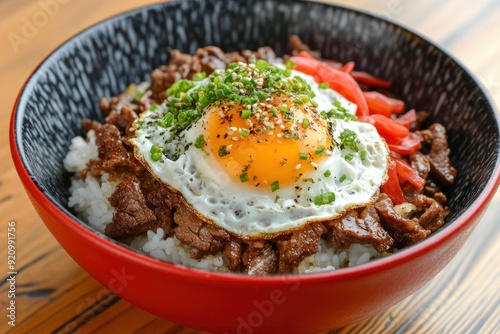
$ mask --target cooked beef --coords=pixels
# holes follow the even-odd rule
[[[296,56],[299,52],[304,51],[306,51],[314,57],[314,58],[319,59],[321,58],[320,52],[311,50],[309,46],[307,44],[303,43],[299,36],[297,35],[291,35],[289,39],[291,46],[291,54],[292,56]]]
[[[130,176],[123,180],[116,188],[113,194],[109,198],[110,204],[115,208],[116,212],[113,216],[112,222],[106,225],[105,234],[111,238],[118,239],[140,235],[157,226],[157,221],[154,212],[147,206],[145,198],[140,187],[140,181],[135,177]]]
[[[306,257],[318,252],[318,244],[320,237],[328,231],[326,229],[322,223],[312,223],[297,231],[293,232],[287,240],[281,240],[276,242],[279,254],[279,261],[278,272],[283,273],[290,272]]]
[[[228,268],[232,271],[240,271],[242,264],[243,246],[241,242],[236,238],[231,238],[231,240],[225,245],[224,252],[227,258],[227,264]]]
[[[417,219],[407,219],[396,213],[392,202],[388,196],[382,193],[374,206],[379,214],[382,225],[391,235],[395,242],[395,246],[399,248],[413,244],[426,238],[431,232],[423,228],[419,224]]]
[[[118,128],[114,125],[110,124],[102,124],[96,121],[83,120],[82,125],[86,132],[93,128],[96,134],[96,143],[98,147],[98,152],[99,160],[91,160],[88,164],[87,168],[81,172],[83,179],[88,172],[95,177],[100,177],[100,172],[104,171],[111,174],[116,174],[129,173],[133,175],[139,175],[143,174],[147,171],[142,164],[134,157],[132,151],[124,146],[123,139]]]
[[[408,187],[404,189],[405,200],[415,205],[420,216],[418,218],[418,224],[428,231],[434,232],[442,226],[444,225],[444,220],[447,215],[447,211],[438,201],[434,199],[417,192],[414,188]]]
[[[185,244],[190,246],[199,251],[193,254],[197,257],[206,254],[215,254],[224,249],[225,244],[231,239],[229,233],[222,229],[210,224],[203,222],[194,212],[194,211],[186,206],[178,206],[174,214],[174,220],[177,225],[174,229],[175,234],[178,239]]]
[[[448,145],[446,130],[440,123],[430,125],[429,130],[432,134],[432,142],[429,154],[429,158],[430,162],[432,175],[442,184],[446,186],[452,185],[455,179],[457,172],[455,168],[451,164],[449,156],[450,152]]]
[[[130,135],[130,129],[133,123],[138,117],[137,113],[127,106],[123,106],[120,110],[112,110],[106,118],[106,123],[114,125],[120,130],[121,135]]]
[[[244,270],[247,274],[252,275],[264,275],[276,273],[278,266],[279,257],[277,252],[268,241],[260,240],[258,241],[253,241],[249,242],[248,246],[243,255],[242,260],[244,266]]]
[[[421,178],[425,180],[427,177],[431,169],[430,164],[429,158],[424,154],[420,151],[416,151],[409,156],[410,160],[411,167],[416,171]]]
[[[195,73],[204,72],[208,75],[218,69],[226,69],[227,65],[232,62],[249,62],[252,58],[259,59],[263,59],[270,62],[281,63],[281,58],[277,57],[272,48],[268,47],[261,47],[256,52],[245,50],[240,53],[236,52],[224,53],[220,48],[213,46],[206,47],[197,49],[194,55],[190,55],[182,53],[178,50],[172,50],[170,54],[171,58],[168,65],[160,66],[151,73],[151,84],[149,88],[152,92],[151,98],[158,103],[162,102],[166,97],[166,90],[176,81],[180,79],[193,79]]]
[[[359,212],[359,210],[352,210],[344,216],[327,223],[326,224],[330,231],[330,240],[335,247],[339,249],[348,249],[352,243],[371,244],[377,251],[382,252],[390,250],[394,242],[391,236],[384,230],[380,224],[380,219],[377,212],[373,206],[367,206]]]
[[[429,112],[425,111],[417,111],[416,114],[417,118],[416,121],[411,124],[411,126],[410,130],[413,131],[419,130],[423,128],[423,127],[430,115]]]

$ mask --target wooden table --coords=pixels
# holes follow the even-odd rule
[[[2,119],[0,133],[0,276],[6,275],[7,249],[6,245],[8,222],[16,221],[17,268],[16,297],[17,313],[15,330],[7,324],[8,285],[5,277],[0,283],[0,332],[23,332],[133,333],[195,333],[197,332],[155,317],[127,303],[101,286],[75,263],[55,241],[33,209],[24,191],[11,162],[8,140],[8,123],[12,107],[19,90],[27,77],[43,57],[66,39],[88,26],[112,15],[139,6],[136,0],[88,0],[84,1],[54,0],[18,0],[0,2],[0,114]],[[500,333],[500,263],[499,259],[500,245],[500,193],[498,193],[480,225],[458,256],[434,279],[418,292],[386,311],[371,318],[331,333]],[[336,2],[367,10],[404,24],[428,37],[448,50],[479,77],[498,105],[500,104],[500,1],[496,0],[428,0],[414,1],[408,0],[354,1],[342,0]],[[35,29],[25,28],[38,19]],[[153,3],[158,1],[143,0],[141,4]],[[14,34],[23,38],[14,39]]]

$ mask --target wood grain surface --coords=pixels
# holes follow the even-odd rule
[[[80,333],[194,333],[198,332],[155,317],[127,303],[104,288],[79,267],[55,241],[33,209],[17,176],[11,160],[8,142],[8,125],[12,107],[16,97],[25,80],[41,60],[60,44],[79,31],[116,13],[158,1],[104,0],[73,1],[67,0],[5,0],[0,2],[0,276],[0,332],[25,333],[75,332]],[[500,194],[497,194],[479,226],[457,257],[434,279],[419,291],[385,312],[332,333],[500,333],[500,257]],[[405,0],[352,1],[342,0],[336,3],[366,10],[401,23],[422,34],[442,46],[468,67],[482,82],[499,106],[500,99],[500,0],[423,0],[419,1]],[[7,236],[8,222],[16,222],[16,327],[8,326],[8,313]],[[39,21],[35,29],[27,29],[27,22]],[[51,15],[41,15],[41,10]]]

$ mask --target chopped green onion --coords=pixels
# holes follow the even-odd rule
[[[140,91],[136,93],[136,99],[139,100],[145,95],[145,92],[140,92]]]
[[[298,140],[299,138],[299,134],[297,133],[285,133],[283,136],[283,138],[288,139],[293,139]]]
[[[335,194],[332,192],[328,192],[324,193],[321,193],[323,194],[314,197],[314,204],[319,205],[329,204],[335,201]]]
[[[247,182],[249,180],[249,176],[248,173],[243,173],[238,177],[240,177],[240,181],[243,182]]]
[[[218,154],[221,158],[222,157],[226,156],[228,153],[226,147],[226,145],[222,145],[219,147]]]
[[[161,159],[163,151],[162,148],[154,145],[153,144],[150,150],[151,158],[154,161],[158,161]]]
[[[360,152],[360,156],[362,160],[365,160],[367,156],[367,152],[368,151],[364,150]]]
[[[349,154],[346,154],[344,158],[346,159],[344,160],[351,161],[353,159],[353,155],[351,153],[347,153]]]
[[[156,110],[159,106],[159,105],[155,103],[156,104],[151,105],[150,110],[151,111],[152,111]]]
[[[299,98],[296,98],[292,101],[296,104],[303,104],[304,102],[303,100]]]
[[[341,182],[341,183],[347,179],[345,178],[347,178],[345,174],[340,177],[339,182]]]
[[[319,88],[324,89],[329,88],[329,84],[328,82],[324,82],[320,84],[319,83]]]
[[[242,137],[247,138],[250,132],[248,129],[244,128],[242,130],[241,128],[241,133]]]
[[[195,147],[199,149],[203,148],[206,144],[204,137],[204,135],[201,135],[197,137],[195,142],[194,145]]]
[[[315,150],[315,154],[319,156],[322,156],[324,152],[326,149],[327,148],[323,145],[321,145]]]
[[[205,72],[198,72],[200,73],[196,73],[193,77],[193,81],[200,81],[206,78],[206,76],[207,76]]]
[[[302,160],[307,160],[308,156],[309,155],[305,152],[299,152],[299,159]]]
[[[326,170],[324,173],[325,178],[326,177],[330,177],[331,175],[331,171],[330,170]]]
[[[273,107],[269,112],[275,117],[277,117],[277,112],[276,108]]]
[[[305,118],[302,120],[302,126],[304,129],[308,129],[307,128],[310,123],[309,119]]]
[[[290,60],[285,61],[285,66],[290,69],[292,69],[296,67],[296,63],[289,59]]]
[[[276,191],[276,190],[280,189],[279,182],[280,181],[276,181],[271,184],[271,188],[272,192]]]
[[[251,115],[251,111],[247,109],[243,109],[241,113],[240,117],[244,119],[248,119]]]
[[[283,105],[280,109],[280,111],[286,113],[290,112],[290,109],[288,107],[284,106]]]
[[[340,135],[341,146],[340,144],[341,149],[348,148],[356,152],[360,151],[359,150],[358,145],[356,141],[357,136],[356,132],[353,131],[348,129],[344,129]]]

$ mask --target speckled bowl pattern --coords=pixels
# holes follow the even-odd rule
[[[290,307],[280,307],[276,301],[273,313],[258,326],[250,326],[252,330],[286,330],[291,324],[299,332],[303,330],[326,330],[361,319],[392,305],[418,289],[444,267],[474,228],[498,186],[499,140],[499,117],[487,95],[470,73],[440,49],[410,31],[364,13],[334,6],[310,2],[269,0],[259,1],[228,0],[220,1],[193,0],[160,4],[132,11],[97,24],[69,40],[43,61],[26,83],[15,106],[11,126],[11,143],[14,160],[30,198],[50,230],[77,262],[109,289],[109,261],[113,259],[133,272],[143,270],[150,280],[140,278],[133,281],[158,286],[152,273],[158,269],[165,276],[179,275],[196,289],[197,284],[210,291],[199,298],[218,298],[235,309],[223,285],[210,285],[208,281],[226,282],[227,290],[238,287],[243,295],[252,293],[255,299],[290,281],[310,290],[312,300],[319,299],[323,289],[337,290],[336,282],[366,275],[366,284],[375,284],[368,278],[385,268],[397,268],[412,261],[418,267],[421,262],[417,259],[431,249],[436,250],[454,238],[456,245],[447,245],[445,260],[437,263],[396,293],[386,298],[380,293],[360,297],[366,304],[356,307],[347,300],[342,305],[319,301],[323,311],[316,314],[300,321],[281,321],[285,311],[289,312],[286,319],[301,316]],[[391,80],[394,84],[393,92],[418,110],[429,110],[432,120],[444,124],[448,130],[452,162],[459,172],[455,185],[447,190],[450,213],[445,227],[427,240],[396,255],[353,269],[346,269],[331,273],[279,278],[251,278],[240,275],[207,273],[150,259],[96,232],[79,220],[67,206],[69,179],[62,166],[71,138],[81,133],[80,125],[83,118],[100,119],[98,99],[119,94],[129,83],[147,81],[152,69],[168,62],[170,47],[192,54],[200,46],[216,45],[227,51],[250,49],[270,45],[281,55],[289,50],[288,37],[296,33],[314,49],[319,49],[324,57],[344,61],[354,60],[357,68]],[[240,304],[248,300],[248,304],[224,315],[217,315],[204,300],[196,300],[186,316],[172,310],[168,300],[163,303],[147,292],[141,297],[131,291],[133,283],[120,291],[114,291],[124,298],[153,313],[192,327],[213,331],[243,328],[241,319],[252,325],[244,315],[252,312],[251,296],[240,298]],[[82,245],[96,248],[87,250],[96,254],[93,260],[70,245],[81,240],[75,235],[83,235]],[[287,296],[288,304],[300,300]]]

